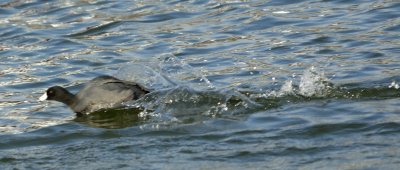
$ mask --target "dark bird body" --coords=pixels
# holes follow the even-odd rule
[[[90,81],[75,95],[71,93],[63,87],[57,86],[50,87],[43,96],[38,99],[41,100],[53,100],[61,102],[67,105],[75,112],[79,114],[88,114],[95,111],[102,109],[113,108],[121,107],[123,102],[135,100],[150,92],[142,86],[132,82],[125,81],[109,76],[100,76]]]

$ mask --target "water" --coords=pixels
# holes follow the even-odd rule
[[[0,156],[0,169],[227,169],[397,169],[400,162],[399,74],[400,62],[399,52],[400,3],[392,0],[322,1],[118,1],[30,1],[9,0],[0,2]],[[103,74],[116,76],[122,79],[139,82],[154,91],[140,100],[126,103],[126,108],[97,112],[87,117],[78,117],[62,104],[54,102],[38,102],[37,98],[50,86],[61,85],[76,93],[84,82]]]

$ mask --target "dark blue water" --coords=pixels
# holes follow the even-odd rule
[[[348,1],[336,0],[306,1],[147,1],[83,1],[79,0],[57,1],[29,1],[7,0],[0,3],[0,169],[397,169],[400,164],[400,87],[400,2],[388,0],[371,1],[367,0]],[[56,102],[38,102],[38,97],[50,86],[61,85],[76,93],[90,79],[105,74],[140,83],[154,91],[140,100],[125,103],[125,108],[97,112],[85,117],[78,117],[64,105]]]

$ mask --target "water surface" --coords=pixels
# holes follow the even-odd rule
[[[322,1],[195,1],[101,1],[93,2],[77,0],[59,1],[30,1],[8,0],[0,3],[0,138],[0,165],[2,169],[193,169],[396,169],[400,163],[399,73],[400,63],[399,37],[400,25],[400,3],[392,0]],[[126,103],[125,108],[97,112],[87,117],[78,117],[62,104],[54,102],[38,102],[37,98],[50,86],[61,85],[74,92],[79,90],[84,82],[103,74],[141,83],[154,91],[140,100]]]

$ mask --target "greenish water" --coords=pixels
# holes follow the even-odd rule
[[[400,91],[399,87],[400,75],[400,2],[387,0],[370,1],[366,0],[347,1],[335,0],[307,1],[139,1],[82,1],[78,0],[58,1],[29,1],[7,0],[0,3],[0,169],[286,169],[397,169],[400,164]],[[140,100],[125,103],[126,108],[100,111],[86,117],[78,117],[62,104],[54,102],[38,102],[38,97],[50,86],[61,85],[76,93],[86,81],[105,74],[140,83],[154,91]]]

